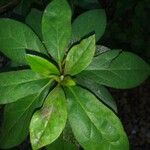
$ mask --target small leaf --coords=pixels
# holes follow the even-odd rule
[[[143,82],[150,74],[150,67],[146,62],[136,55],[132,53],[128,52],[124,52],[117,50],[113,50],[106,52],[94,58],[92,62],[88,68],[79,75],[81,77],[82,75],[82,77],[92,80],[97,83],[115,88],[119,88],[123,89],[128,88],[132,88],[137,86]]]
[[[109,109],[99,101],[97,100],[95,96],[88,91],[84,89],[77,86],[75,87],[70,87],[65,89],[67,97],[68,105],[68,112],[70,124],[72,128],[74,134],[76,138],[83,148],[87,150],[129,150],[129,145],[127,137],[120,121],[118,117]]]
[[[97,41],[101,38],[104,33],[106,26],[106,15],[104,10],[102,9],[93,9],[95,10],[91,10],[86,12],[82,14],[78,17],[75,20],[72,25],[72,41],[74,42],[78,41],[89,34],[95,32],[96,37],[96,41]]]
[[[42,30],[44,42],[49,52],[49,53],[58,63],[60,65],[63,58],[69,42],[71,34],[71,10],[66,0],[53,0],[47,7],[44,12],[42,22]]]
[[[27,62],[30,66],[33,71],[40,73],[47,76],[52,75],[60,74],[59,73],[59,72],[56,66],[49,61],[39,56],[28,54],[27,53],[26,58]]]
[[[62,85],[67,86],[75,86],[76,84],[76,83],[70,76],[66,76],[62,82]]]
[[[27,25],[28,24],[39,37],[42,41],[41,25],[42,19],[42,13],[43,15],[42,11],[36,10],[38,9],[33,8],[29,14],[27,16],[25,21]]]
[[[91,62],[95,52],[95,36],[93,35],[86,39],[82,40],[80,44],[74,46],[69,52],[66,59],[65,72],[67,74],[74,75],[79,73],[87,67]]]
[[[63,91],[60,87],[56,87],[47,97],[42,108],[40,110],[36,111],[32,118],[30,125],[30,136],[33,150],[36,150],[41,148],[42,147],[52,143],[54,141],[59,137],[63,129],[64,129],[67,118],[67,111],[66,107],[65,96]]]
[[[2,52],[9,58],[16,62],[20,65],[22,65],[26,64],[25,55],[25,50],[31,50],[39,52],[46,53],[45,49],[42,43],[37,36],[29,27],[22,23],[11,19],[0,19],[0,28],[4,30],[0,30],[0,46],[1,52]]]
[[[16,71],[0,73],[0,104],[4,104],[14,102],[29,95],[34,94],[41,90],[42,87],[46,85],[49,81],[50,79],[46,77],[44,77],[38,74],[33,72],[30,70],[24,70],[20,71]]]
[[[102,101],[114,111],[117,113],[117,107],[116,103],[113,98],[109,91],[103,86],[99,84],[95,83],[90,80],[82,78],[78,78],[76,79],[78,84],[88,89],[94,94]]]

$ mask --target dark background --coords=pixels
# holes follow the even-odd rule
[[[150,8],[150,1],[148,0],[93,0],[88,0],[91,2],[86,4],[85,0],[79,4],[77,0],[70,0],[71,5],[74,10],[74,17],[75,17],[82,12],[89,10],[87,9],[100,8],[98,7],[105,9],[107,16],[107,26],[105,34],[102,38],[98,43],[106,46],[110,48],[114,48],[121,49],[133,52],[143,58],[146,62],[150,63],[150,30],[149,26],[150,14],[149,12]],[[117,103],[120,118],[128,135],[131,147],[131,150],[150,150],[150,77],[141,85],[133,89],[126,90],[122,90],[110,89],[111,92],[115,99]],[[50,0],[0,0],[0,17],[8,17],[16,19],[24,22],[26,15],[30,12],[31,8],[36,8],[42,11]],[[0,54],[0,69],[4,69],[8,64],[7,58],[2,54]],[[29,150],[29,144],[28,140],[22,144],[15,149],[25,150]],[[0,113],[2,113],[2,107]]]

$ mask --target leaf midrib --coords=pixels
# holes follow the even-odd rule
[[[69,88],[76,99],[76,100],[81,107],[84,111],[86,115],[87,115],[89,119],[93,124],[95,127],[100,133],[103,139],[103,140],[107,142],[111,145],[110,143],[115,143],[115,141],[113,142],[109,141],[105,138],[104,138],[101,130],[97,128],[97,127],[94,123],[89,116],[88,112],[87,114],[88,110],[87,112],[85,107],[84,109],[84,107],[78,99],[78,98],[75,93],[71,88]],[[116,142],[117,142],[117,141],[116,140]]]
[[[91,42],[92,44],[93,39],[92,38],[88,45],[84,50],[82,54],[74,64],[71,68],[70,66],[70,72],[74,72],[74,67],[76,67],[78,63],[79,63],[81,59],[84,55],[86,51],[90,46]],[[79,47],[80,47],[80,46],[79,45]],[[94,53],[93,52],[93,54],[94,54]]]

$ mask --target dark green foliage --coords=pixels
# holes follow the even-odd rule
[[[30,131],[30,139],[33,150],[39,149],[45,146],[47,150],[52,150],[56,149],[61,150],[77,150],[79,144],[86,150],[129,150],[129,144],[127,136],[121,123],[115,112],[117,112],[116,104],[111,95],[103,85],[116,88],[131,88],[136,86],[143,82],[150,74],[150,66],[139,57],[132,53],[119,50],[112,50],[106,47],[98,45],[96,47],[96,42],[103,36],[106,26],[106,16],[104,10],[100,9],[96,9],[90,10],[82,14],[71,23],[72,15],[71,8],[66,0],[53,0],[46,8],[44,13],[38,11],[34,9],[27,17],[26,22],[29,26],[11,19],[0,19],[0,47],[2,52],[17,66],[23,66],[27,69],[18,69],[18,70],[0,73],[0,104],[5,104],[4,117],[0,132],[0,148],[11,148],[21,143],[27,136]],[[71,135],[78,141],[70,140]],[[37,11],[39,17],[34,18]],[[82,7],[85,1],[80,1]],[[91,0],[87,3],[93,3]],[[68,132],[68,138],[65,137]]]

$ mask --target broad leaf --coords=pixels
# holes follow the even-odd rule
[[[63,90],[59,87],[56,87],[47,97],[43,106],[40,110],[36,111],[32,118],[30,126],[30,136],[33,150],[35,150],[52,143],[54,141],[58,138],[65,126],[65,125],[67,118],[67,113],[65,97]]]
[[[82,40],[80,44],[74,46],[69,52],[66,59],[65,72],[67,74],[74,75],[79,73],[87,67],[91,62],[95,52],[95,36],[93,35],[86,39]]]
[[[94,58],[92,62],[88,68],[79,75],[80,77],[82,76],[85,80],[86,78],[92,80],[97,83],[115,88],[119,88],[123,89],[128,88],[132,88],[137,86],[143,82],[150,74],[150,67],[146,62],[136,55],[132,53],[128,52],[124,52],[117,50],[114,50],[103,53],[95,58]]]
[[[81,78],[78,78],[76,79],[78,84],[86,88],[92,92],[94,94],[96,95],[94,96],[98,96],[96,97],[102,101],[102,102],[108,106],[114,111],[117,113],[117,107],[116,103],[113,98],[109,91],[103,86],[99,84],[95,83],[90,80],[87,79],[85,80]]]
[[[76,138],[83,148],[87,150],[129,150],[129,145],[128,140],[121,123],[118,117],[108,108],[99,101],[97,100],[95,96],[88,91],[82,88],[78,87],[71,87],[66,89],[67,98],[68,104],[68,110],[69,120],[73,131]]]
[[[26,21],[26,25],[27,23],[40,38],[42,40],[41,25],[42,17],[42,13],[43,15],[42,11],[40,11],[36,9],[33,8],[26,18],[25,23]]]
[[[47,7],[43,15],[42,24],[42,30],[44,42],[48,50],[51,55],[58,63],[60,65],[63,58],[69,42],[71,34],[71,11],[69,6],[66,0],[53,0]]]
[[[25,55],[25,50],[31,50],[45,53],[45,48],[44,48],[42,43],[37,36],[29,27],[22,23],[14,20],[8,19],[0,19],[0,28],[3,30],[0,30],[0,49],[4,54],[15,62],[17,62],[19,65],[26,64]]]
[[[36,55],[27,54],[26,56],[27,62],[30,66],[32,70],[39,73],[47,76],[59,74],[59,72],[56,66],[46,59]]]
[[[78,41],[85,36],[89,35],[91,33],[95,32],[96,37],[96,41],[97,41],[101,38],[104,33],[106,26],[106,15],[104,11],[105,10],[99,9],[93,9],[95,10],[91,10],[86,12],[82,14],[78,17],[75,20],[72,25],[72,41]]]
[[[50,145],[49,145],[45,148],[48,150],[78,150],[76,146],[75,145],[65,141],[65,139],[64,141],[62,137],[59,137],[57,140]]]
[[[33,72],[30,70],[23,70],[21,71],[14,71],[10,72],[0,73],[0,104],[4,104],[14,102],[29,95],[37,93],[42,87],[48,83],[49,79],[45,77]]]
[[[7,149],[15,146],[21,143],[27,136],[29,132],[29,126],[31,118],[35,109],[39,107],[41,107],[41,105],[43,102],[49,91],[51,84],[49,84],[42,88],[40,92],[36,93],[37,94],[30,95],[22,99],[20,99],[16,102],[9,104],[8,103],[5,107],[4,115],[4,119],[1,130],[0,144],[0,148],[2,148]]]

